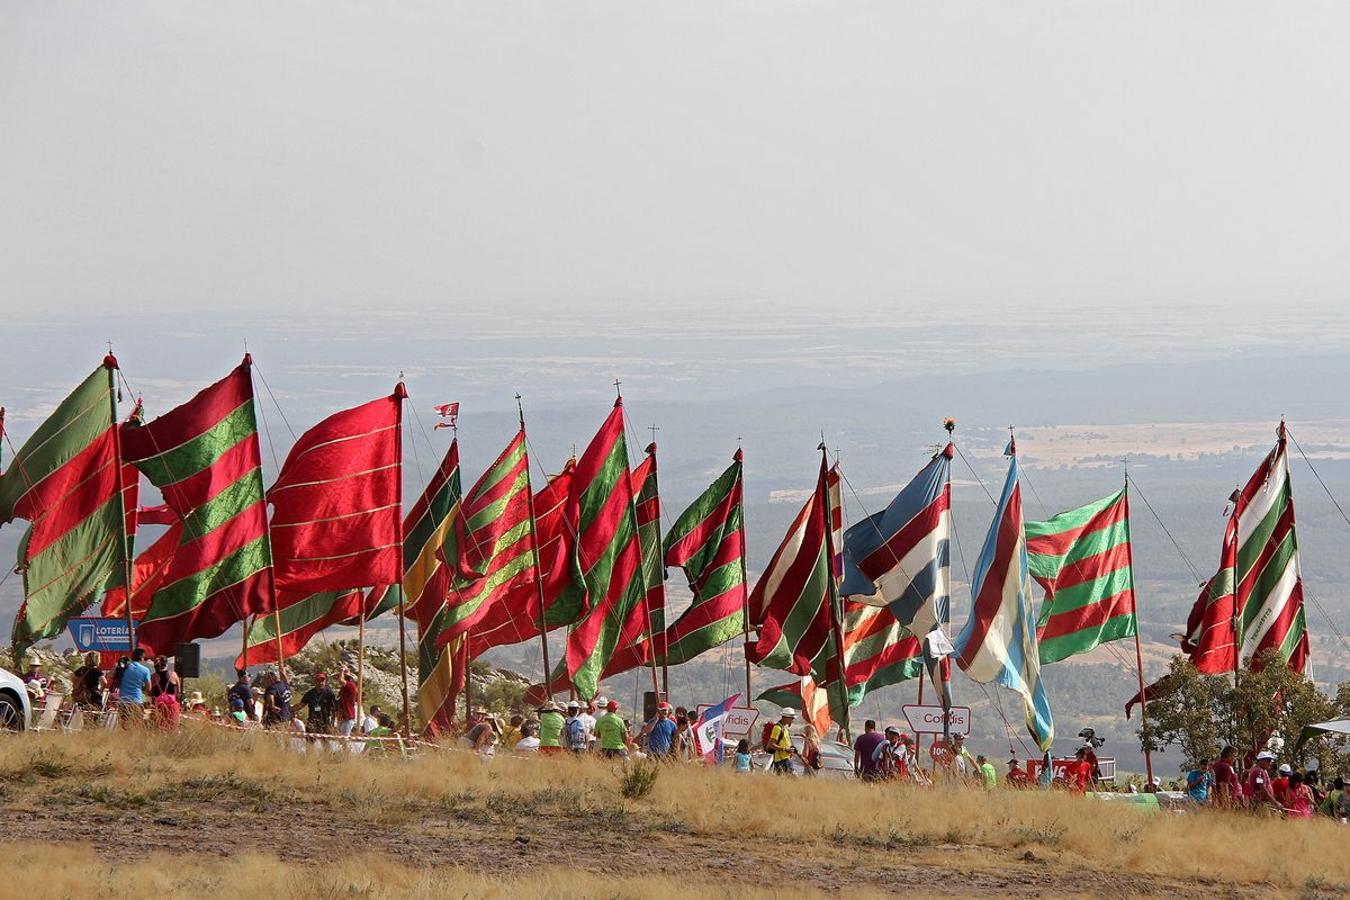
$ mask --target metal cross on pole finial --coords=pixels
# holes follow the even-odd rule
[[[613,383],[616,389],[616,397],[621,397],[621,392],[620,387],[622,382],[616,377]]]
[[[656,436],[661,427],[654,423],[647,427],[651,434],[651,442],[654,443],[656,442]]]

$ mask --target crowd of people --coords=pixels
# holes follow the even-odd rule
[[[333,685],[325,672],[311,675],[309,688],[296,700],[284,673],[270,668],[253,677],[241,670],[225,693],[226,713],[208,706],[200,690],[184,696],[181,681],[164,656],[151,658],[139,650],[104,670],[99,653],[89,652],[71,676],[71,700],[78,709],[114,715],[121,726],[176,729],[183,715],[213,719],[238,728],[259,727],[292,732],[301,747],[316,743],[335,749],[375,749],[396,738],[404,726],[373,704],[363,712],[355,673],[340,666]],[[501,751],[544,755],[591,754],[610,759],[645,758],[666,761],[692,761],[700,755],[693,734],[699,720],[697,710],[660,702],[650,720],[636,722],[622,716],[619,702],[602,696],[590,701],[545,702],[530,716],[516,714],[507,720],[479,708],[471,711],[456,739],[460,746],[488,758]],[[917,738],[893,725],[881,729],[869,719],[852,744],[852,773],[863,782],[906,782],[925,787],[939,781],[977,784],[989,789],[1055,787],[1082,794],[1097,789],[1101,770],[1091,736],[1070,760],[1023,764],[1010,757],[1002,774],[984,754],[971,754],[959,733],[949,741],[934,740],[924,761]],[[1178,787],[1197,805],[1264,811],[1293,818],[1330,817],[1350,820],[1350,797],[1341,776],[1324,782],[1317,769],[1297,771],[1287,763],[1276,766],[1273,752],[1258,752],[1240,776],[1237,750],[1229,745],[1215,760],[1205,760],[1187,773]],[[825,768],[821,734],[808,722],[794,738],[797,711],[787,707],[754,738],[741,737],[715,756],[742,774],[762,768],[774,773],[813,776]],[[35,655],[21,678],[37,701],[53,686]],[[1142,790],[1157,793],[1162,787],[1156,778]]]
[[[1320,771],[1313,769],[1296,770],[1288,763],[1275,765],[1275,755],[1269,751],[1260,751],[1242,778],[1237,771],[1238,751],[1227,745],[1215,760],[1203,760],[1185,775],[1185,791],[1195,803],[1227,808],[1242,808],[1294,818],[1310,818],[1321,815],[1343,820],[1350,818],[1350,797],[1346,794],[1344,778],[1339,775],[1324,784]]]

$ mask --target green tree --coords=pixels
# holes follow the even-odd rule
[[[1298,746],[1303,727],[1350,711],[1350,683],[1340,685],[1335,699],[1322,694],[1309,678],[1282,665],[1274,653],[1260,660],[1260,668],[1246,667],[1234,677],[1201,675],[1185,656],[1175,655],[1170,664],[1165,694],[1149,702],[1147,740],[1140,728],[1141,747],[1158,753],[1175,744],[1181,749],[1184,766],[1189,767],[1205,759],[1212,760],[1225,744],[1235,746],[1243,754],[1265,747],[1276,734],[1285,741],[1277,754],[1279,761],[1301,766],[1315,759],[1323,772],[1340,771],[1348,761],[1345,738],[1320,736]]]

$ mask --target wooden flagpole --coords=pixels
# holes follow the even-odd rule
[[[652,676],[653,692],[659,697],[663,691],[657,678],[658,665],[656,657],[657,641],[652,626],[651,604],[649,595],[650,591],[646,566],[646,555],[642,549],[640,524],[637,519],[636,506],[634,506],[634,523],[637,528],[638,548],[642,563],[643,579],[643,604],[647,627],[647,648]],[[654,440],[645,450],[652,460],[653,467],[652,478],[657,477],[656,456],[656,444]],[[659,480],[657,502],[659,507]],[[659,532],[660,524],[658,515],[657,526]],[[657,427],[653,425],[653,437]]]
[[[542,580],[543,574],[539,555],[537,523],[530,469],[531,461],[523,412],[522,396],[517,392],[515,396],[518,408],[518,420],[522,438],[525,442],[526,465],[525,469],[531,532],[532,557],[535,573],[536,596],[539,607],[539,624],[544,684],[547,698],[551,702],[553,698],[547,631],[547,619]]]
[[[358,621],[358,648],[357,671],[357,719],[359,723],[364,720],[364,661],[365,639],[365,610],[363,605]]]
[[[740,563],[742,574],[743,602],[743,650],[745,673],[745,705],[752,705],[754,699],[751,686],[752,669],[748,651],[750,639],[750,611],[749,604],[750,588],[746,563],[747,549],[744,545],[745,525],[743,517],[741,527],[743,542],[740,557]],[[735,461],[742,464],[742,468],[739,472],[735,489],[738,493],[737,502],[744,517],[743,486],[743,450],[738,437],[738,449],[734,457]]]
[[[841,618],[842,602],[839,593],[839,585],[834,574],[835,550],[833,543],[833,519],[831,513],[826,475],[828,471],[828,451],[822,435],[822,440],[818,448],[822,453],[821,475],[819,488],[826,522],[825,538],[829,592],[828,599],[836,647],[838,674],[836,679],[843,718],[842,726],[847,742],[852,745],[850,715],[846,685],[845,660]]]
[[[137,648],[132,600],[133,582],[133,567],[131,555],[131,537],[126,526],[128,521],[125,488],[122,482],[123,459],[118,418],[116,380],[117,362],[109,342],[109,350],[103,364],[108,374],[110,416],[117,476],[118,506],[121,516],[118,526],[122,537],[125,614],[128,629],[129,657]]]
[[[1145,684],[1142,668],[1142,652],[1139,634],[1137,605],[1139,600],[1135,595],[1135,613],[1134,641],[1136,652],[1137,671],[1141,717],[1141,736],[1143,740],[1146,769],[1146,776],[1150,785],[1153,781],[1153,771],[1149,744],[1147,703]],[[1125,514],[1125,529],[1127,564],[1130,568],[1132,590],[1134,586],[1132,547],[1128,498],[1129,481],[1128,468],[1128,461],[1126,458],[1124,465],[1126,516]]]
[[[401,573],[403,565],[403,512],[402,481],[403,471],[402,448],[403,404],[408,395],[400,372],[400,380],[395,387],[394,396],[398,402],[396,448],[397,476],[396,480],[397,500],[397,540],[399,568]],[[406,653],[406,597],[402,592],[400,583],[400,593],[398,606],[400,667],[405,740],[411,740],[411,726],[410,699]],[[365,612],[363,605],[361,612],[363,620]]]

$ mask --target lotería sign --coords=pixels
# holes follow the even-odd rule
[[[134,647],[134,630],[125,618],[78,617],[68,620],[69,629],[77,649],[81,652],[93,651],[112,652],[130,652]]]
[[[902,707],[902,711],[909,723],[912,731],[921,734],[944,734],[944,712],[941,706],[911,704]],[[950,710],[950,734],[970,734],[971,720],[970,708],[953,706]]]

